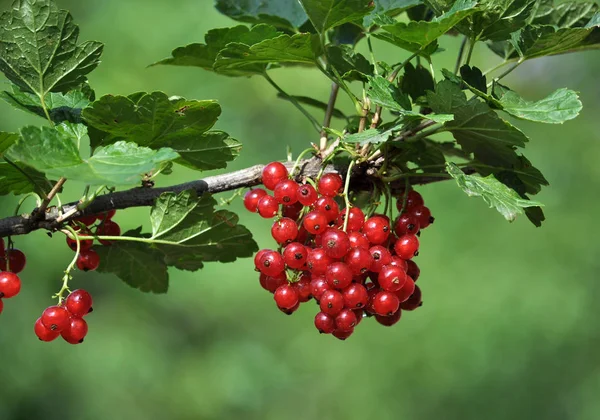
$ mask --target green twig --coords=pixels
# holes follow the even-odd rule
[[[356,161],[352,160],[349,165],[347,171],[343,194],[344,200],[345,200],[346,214],[344,218],[343,231],[346,232],[349,218],[349,214],[351,205],[349,198],[349,187],[352,169]]]
[[[294,165],[289,173],[292,178],[294,177],[294,174],[296,170],[299,166],[301,159],[307,154],[315,151],[315,149],[311,147],[304,150],[299,154],[294,164]]]
[[[62,286],[58,293],[53,296],[53,298],[58,298],[58,304],[60,305],[64,299],[63,296],[65,292],[70,292],[68,285],[69,281],[72,277],[70,273],[74,268],[79,257],[81,248],[80,245],[80,238],[76,231],[70,226],[65,226],[66,231],[70,232],[67,236],[76,241],[76,251],[74,256],[71,262],[67,267],[64,273],[62,281]]]
[[[462,41],[459,50],[458,55],[455,66],[454,74],[458,74],[463,57],[466,46],[468,41],[468,37],[466,36],[465,36]]]

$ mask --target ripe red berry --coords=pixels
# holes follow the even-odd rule
[[[298,185],[295,181],[288,179],[284,179],[279,181],[274,190],[274,196],[280,204],[290,205],[295,203],[298,201],[297,194],[298,189]]]
[[[415,256],[418,251],[419,247],[419,241],[416,235],[406,234],[399,238],[394,245],[394,249],[397,255],[401,258],[405,260],[409,260]]]
[[[295,203],[290,205],[283,205],[282,208],[282,215],[295,221],[299,218],[302,210],[303,210],[304,206],[298,202]]]
[[[398,296],[399,300],[401,303],[407,301],[410,297],[414,293],[416,286],[413,280],[413,279],[408,276],[406,281],[400,290],[396,291],[396,295]]]
[[[302,205],[306,206],[310,206],[314,204],[318,197],[318,195],[315,189],[312,185],[308,184],[298,185],[297,196],[298,200]]]
[[[391,254],[388,249],[380,245],[377,245],[370,248],[369,251],[372,257],[373,261],[370,270],[375,273],[379,273],[381,271],[382,267],[391,263]]]
[[[335,329],[335,321],[334,317],[323,312],[318,312],[315,317],[314,322],[315,326],[320,333],[325,334],[331,334]]]
[[[69,294],[65,301],[65,307],[69,313],[73,316],[78,317],[82,317],[88,314],[92,307],[92,298],[90,294],[86,291],[82,289],[77,289]]]
[[[330,265],[327,269],[325,275],[326,280],[330,287],[337,289],[344,289],[350,285],[352,281],[353,276],[352,272],[348,266],[344,263],[340,262],[335,262]]]
[[[273,190],[279,182],[287,178],[288,174],[287,168],[280,162],[272,162],[267,165],[263,168],[262,175],[262,181],[266,188],[270,190]]]
[[[340,340],[344,341],[345,340],[353,334],[354,330],[354,328],[350,329],[352,330],[344,331],[336,329],[332,334],[332,335]]]
[[[93,245],[93,240],[80,240],[80,252],[83,251],[89,250]],[[77,243],[75,239],[71,239],[67,235],[66,240],[68,247],[74,251],[78,250],[77,249]],[[88,234],[84,232],[83,234],[87,235]]]
[[[316,276],[312,275],[310,285],[312,295],[316,300],[320,300],[324,292],[330,289],[329,285],[325,279],[325,277],[321,275]]]
[[[251,212],[256,213],[258,210],[258,203],[261,198],[267,194],[266,190],[259,188],[255,188],[257,189],[252,189],[246,192],[244,196],[243,203],[246,209]]]
[[[328,223],[336,220],[338,217],[340,211],[337,203],[333,198],[329,197],[323,196],[316,201],[314,206],[315,210],[319,211],[324,214]]]
[[[408,266],[407,261],[395,255],[391,256],[391,261],[389,265],[396,266],[402,269],[402,271],[406,272],[408,268]]]
[[[365,307],[368,302],[368,292],[366,288],[362,285],[357,283],[352,283],[346,288],[342,292],[344,300],[344,305],[346,308],[353,309],[361,308]]]
[[[310,299],[311,295],[311,289],[310,284],[311,278],[309,274],[303,274],[297,282],[292,283],[292,287],[294,287],[298,295],[299,302],[306,302]]]
[[[401,316],[401,310],[397,310],[393,315],[387,316],[375,315],[375,318],[378,323],[384,326],[391,326],[395,324],[400,320]]]
[[[79,344],[83,342],[85,337],[88,332],[88,327],[87,323],[84,319],[76,317],[71,317],[67,326],[60,334],[65,341],[71,344]]]
[[[290,315],[294,313],[299,308],[300,304],[299,300],[298,303],[291,308],[287,309],[283,308],[279,308],[280,311],[287,315]]]
[[[332,263],[332,259],[328,256],[322,248],[316,248],[309,251],[307,259],[307,267],[310,272],[315,275],[321,274],[325,274],[328,266]]]
[[[400,305],[400,302],[398,298],[394,293],[386,291],[381,291],[376,294],[373,298],[372,306],[375,313],[379,315],[385,316],[389,316],[395,313],[398,309]]]
[[[407,195],[406,199],[406,203],[404,211],[408,211],[416,207],[423,205],[424,203],[422,196],[418,192],[414,190],[410,190]],[[398,211],[402,212],[403,203],[404,199],[404,196],[400,196],[397,201],[397,207]]]
[[[329,197],[333,197],[342,191],[343,187],[343,181],[340,175],[333,173],[327,173],[320,178],[318,182],[318,190],[321,195]]]
[[[416,285],[413,293],[406,301],[401,303],[401,309],[411,311],[416,309],[421,306],[422,306],[422,296],[420,288]]]
[[[412,209],[412,214],[419,222],[421,230],[428,227],[434,220],[428,207],[422,205]]]
[[[0,260],[0,269],[9,271],[15,274],[20,273],[24,268],[26,264],[26,258],[24,253],[18,249],[8,249],[5,254],[5,259]]]
[[[311,211],[305,216],[303,221],[303,225],[308,232],[315,235],[323,232],[327,229],[328,225],[327,224],[328,222],[325,214],[319,211]]]
[[[370,248],[370,244],[368,240],[365,235],[359,232],[354,232],[354,231],[348,233],[348,238],[350,242],[351,248],[362,248],[367,250]]]
[[[363,232],[371,244],[376,245],[383,244],[388,238],[390,231],[389,221],[383,217],[379,216],[373,216],[366,221],[363,227]]]
[[[381,289],[373,283],[367,283],[366,286],[367,291],[368,295],[368,299],[367,303],[364,308],[363,308],[366,313],[370,315],[375,315],[375,311],[373,307],[374,299],[377,294],[381,291]]]
[[[292,241],[297,238],[298,230],[298,226],[293,220],[289,218],[284,217],[275,221],[271,229],[271,233],[276,242],[280,244],[284,244]]]
[[[85,272],[89,271],[93,271],[97,269],[100,263],[100,258],[98,254],[92,249],[80,252],[76,262],[78,269]]]
[[[99,236],[120,236],[121,232],[120,226],[116,223],[111,220],[107,220],[99,225],[95,233]],[[101,238],[100,243],[104,245],[111,245],[114,241],[106,240],[102,240]]]
[[[394,230],[395,234],[399,237],[407,233],[411,234],[415,234],[419,231],[420,227],[418,219],[414,215],[410,213],[404,213],[397,219],[394,225]]]
[[[261,217],[266,218],[270,218],[274,217],[277,213],[279,209],[279,205],[276,199],[272,196],[268,195],[265,195],[259,199],[257,209],[258,207],[258,212]]]
[[[364,224],[365,220],[365,216],[361,209],[357,207],[351,207],[349,213],[349,217],[346,231],[351,232],[360,231]],[[347,209],[343,209],[338,216],[337,223],[339,227],[343,227],[345,218],[347,213]]]
[[[298,293],[295,288],[288,284],[278,287],[274,294],[274,299],[278,307],[282,309],[290,309],[294,307],[299,301]]]
[[[260,283],[263,288],[273,294],[278,287],[288,283],[286,274],[283,272],[276,276],[268,276],[260,272],[260,277],[259,279]]]
[[[283,272],[285,268],[285,264],[282,255],[275,251],[266,251],[261,257],[258,262],[257,269],[258,267],[259,271],[269,276],[275,277]]]
[[[406,261],[407,265],[407,269],[406,271],[409,276],[416,282],[420,275],[420,270],[418,266],[414,261],[410,260]]]
[[[116,209],[114,209],[101,213],[97,214],[96,217],[98,221],[103,222],[109,220],[110,220],[114,217],[116,213]]]
[[[354,275],[359,275],[365,273],[370,270],[373,262],[373,259],[370,252],[366,249],[362,248],[354,248],[346,255],[345,260],[346,264],[348,265]]]
[[[40,317],[36,321],[34,325],[34,331],[36,335],[41,341],[48,342],[52,341],[57,338],[61,333],[58,331],[47,328],[43,325]]]
[[[45,327],[54,331],[60,332],[66,328],[69,324],[70,314],[64,307],[60,306],[50,306],[43,311],[41,318],[41,322]]]
[[[305,266],[307,261],[308,251],[305,246],[297,242],[293,242],[286,246],[283,252],[283,256],[285,264],[290,268],[295,269],[300,269]]]
[[[11,298],[15,296],[20,292],[21,288],[21,281],[17,274],[10,272],[6,271],[4,272],[0,272],[0,298]]]
[[[322,234],[321,239],[322,246],[328,256],[337,259],[343,258],[347,254],[350,249],[350,242],[346,233],[342,231],[333,228],[329,229]]]
[[[344,301],[343,296],[339,291],[331,290],[326,290],[322,295],[319,303],[321,311],[329,315],[335,316],[343,309],[344,305]]]
[[[86,216],[82,216],[74,220],[86,226],[89,226],[95,223],[97,219],[97,216],[95,215],[84,215]]]
[[[400,290],[404,285],[407,280],[407,276],[405,272],[399,267],[391,265],[387,265],[382,267],[382,269],[379,273],[378,278],[378,283],[382,289],[388,291],[392,292],[396,292]]]
[[[335,320],[336,329],[342,331],[349,331],[353,329],[357,323],[357,319],[356,315],[352,310],[348,309],[343,309],[336,315]]]
[[[260,260],[262,257],[264,255],[269,252],[273,252],[273,250],[269,249],[262,249],[258,251],[254,257],[254,264],[257,271],[261,271],[259,269],[260,264]]]
[[[357,325],[359,325],[362,320],[364,316],[364,310],[362,309],[354,309],[353,311],[355,314],[357,319],[356,324]]]

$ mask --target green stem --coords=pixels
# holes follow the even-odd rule
[[[508,64],[513,63],[519,60],[518,58],[515,58],[513,59],[506,60],[491,68],[482,73],[484,74],[482,75],[486,75],[491,73],[499,69]]]
[[[76,251],[74,256],[71,262],[67,267],[64,275],[62,281],[62,286],[58,293],[53,296],[54,298],[58,298],[58,304],[60,305],[64,299],[63,296],[65,292],[70,292],[68,285],[68,283],[71,278],[71,272],[74,268],[77,261],[79,257],[80,251],[80,238],[77,233],[73,228],[69,226],[65,226],[65,229],[71,234],[67,236],[69,236],[76,241]]]
[[[393,82],[397,76],[400,71],[401,70],[414,58],[418,56],[421,52],[421,50],[418,50],[418,51],[414,53],[405,60],[397,67],[396,67],[392,73],[388,78],[388,81]]]
[[[427,137],[431,135],[446,131],[445,127],[441,124],[437,124],[428,129],[426,129],[419,132],[412,136],[405,138],[405,141],[410,142],[414,142],[419,140],[422,138]]]
[[[488,87],[492,86],[492,85],[494,81],[498,81],[500,80],[509,74],[521,65],[525,60],[521,59],[508,69],[502,73],[497,77],[494,78],[493,81],[489,82],[487,86]]]
[[[14,214],[16,217],[19,213],[19,211],[24,201],[30,197],[35,197],[37,202],[37,207],[39,207],[41,203],[42,200],[37,193],[33,192],[30,192],[23,196],[19,201],[16,207]]]
[[[465,65],[469,65],[471,60],[475,45],[477,41],[475,38],[471,38],[469,41],[469,47],[465,63]]]
[[[297,169],[302,158],[307,154],[314,151],[315,149],[311,147],[306,149],[299,154],[295,162],[293,167],[289,173],[291,177],[293,177],[296,170]]]
[[[395,176],[389,177],[381,177],[380,179],[384,182],[393,182],[402,179],[413,177],[436,177],[448,179],[451,178],[449,174],[445,173],[403,173]]]
[[[374,67],[374,71],[377,76],[378,74],[378,70],[376,61],[373,48],[372,46],[372,42],[370,34],[368,33],[369,32],[365,33],[367,41],[367,43],[370,55],[371,62]]]
[[[349,198],[349,189],[351,174],[352,169],[356,161],[352,160],[349,165],[347,172],[346,177],[344,188],[343,195],[345,201],[346,211],[346,215],[344,218],[343,231],[346,232],[349,218],[349,213],[351,205]]]
[[[462,41],[459,50],[458,55],[455,66],[454,74],[458,74],[460,67],[464,54],[465,49],[468,41],[468,37],[466,36],[465,36]]]

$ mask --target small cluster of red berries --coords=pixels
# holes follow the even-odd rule
[[[0,238],[0,315],[2,312],[4,306],[3,299],[8,299],[17,296],[21,289],[21,281],[18,275],[24,268],[26,263],[26,258],[23,252],[15,248],[5,249],[5,243],[3,238]]]
[[[49,307],[44,310],[40,318],[37,319],[34,326],[34,332],[41,341],[48,342],[55,340],[60,335],[67,342],[71,344],[77,344],[82,343],[88,332],[88,326],[83,317],[92,311],[92,297],[87,291],[80,289],[70,293],[64,301],[59,305]]]
[[[322,333],[331,334],[342,340],[348,338],[363,318],[373,316],[381,325],[390,326],[399,321],[402,310],[413,310],[422,305],[420,288],[414,284],[421,272],[412,258],[418,254],[420,230],[430,225],[433,219],[420,194],[412,189],[398,199],[397,205],[400,215],[391,226],[389,217],[379,214],[366,216],[360,208],[339,209],[344,200],[337,201],[343,190],[344,182],[338,174],[328,173],[322,176],[315,185],[313,181],[300,184],[291,179],[286,167],[277,161],[265,166],[262,173],[263,184],[273,195],[261,188],[251,189],[244,197],[245,208],[266,218],[278,217],[271,229],[272,236],[279,245],[279,250],[263,249],[256,254],[254,261],[256,269],[260,272],[260,285],[274,295],[274,299],[280,310],[287,314],[295,312],[302,303],[314,298],[320,309],[314,320],[316,328]]]

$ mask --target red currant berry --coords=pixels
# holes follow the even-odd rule
[[[24,253],[18,249],[10,249],[6,251],[6,259],[7,261],[5,269],[15,274],[20,273],[24,268],[26,264],[26,258]]]
[[[324,214],[328,223],[336,220],[338,217],[340,211],[337,203],[333,198],[324,196],[319,198],[316,202],[314,206],[315,210],[319,211]]]
[[[401,303],[401,309],[411,311],[416,309],[421,306],[422,306],[422,294],[420,288],[416,285],[413,293],[406,301]]]
[[[269,276],[273,277],[277,276],[283,272],[285,268],[285,264],[282,255],[275,251],[268,251],[263,254],[260,259],[257,267],[259,271]]]
[[[318,195],[315,189],[312,185],[308,184],[298,185],[297,196],[298,200],[302,205],[306,206],[310,206],[314,204],[318,197]]]
[[[370,315],[375,315],[375,311],[373,307],[374,299],[377,294],[382,290],[373,283],[368,283],[366,286],[368,295],[368,299],[367,303],[364,308],[365,312]]]
[[[369,271],[373,262],[373,258],[368,250],[363,248],[352,248],[345,258],[345,263],[347,264],[354,275],[359,275],[365,273]]]
[[[299,225],[299,230],[298,235],[296,241],[301,243],[306,244],[309,238],[309,234],[305,227],[303,225]]]
[[[365,216],[361,209],[357,207],[351,207],[349,213],[349,217],[346,231],[351,232],[360,231],[364,224],[365,220]],[[341,227],[343,227],[345,218],[346,217],[347,209],[344,209],[339,215],[337,220],[337,224]]]
[[[15,296],[20,292],[21,288],[21,281],[17,274],[11,272],[5,271],[7,272],[0,272],[0,298],[11,298]]]
[[[377,293],[374,297],[372,306],[376,314],[383,316],[389,316],[394,314],[398,309],[400,305],[400,302],[398,298],[394,293],[386,291],[382,291]]]
[[[298,201],[297,194],[298,189],[298,185],[295,181],[288,179],[282,179],[276,186],[274,190],[274,196],[280,204],[290,205],[295,203]]]
[[[305,216],[303,221],[303,225],[308,232],[312,234],[316,235],[323,232],[327,229],[328,225],[327,224],[328,222],[325,214],[319,211],[311,211]]]
[[[98,226],[96,233],[99,236],[120,236],[121,232],[120,226],[116,223],[111,220],[107,220]],[[114,241],[106,240],[102,240],[101,238],[100,243],[107,246],[112,244]]]
[[[97,269],[100,263],[100,258],[98,254],[92,249],[80,252],[76,262],[78,269],[85,272],[89,271],[93,271]]]
[[[397,310],[393,315],[387,316],[375,315],[375,318],[378,323],[384,326],[391,326],[395,324],[400,320],[401,316],[401,310]]]
[[[307,267],[309,271],[313,274],[323,274],[327,271],[327,267],[332,263],[332,259],[328,256],[322,248],[316,248],[309,251],[307,259]]]
[[[351,248],[362,248],[367,250],[370,248],[370,244],[368,240],[365,235],[359,232],[354,232],[354,231],[348,233],[348,238],[350,242]]]
[[[354,330],[354,328],[352,329],[347,331],[337,330],[337,329],[331,334],[335,337],[342,341],[346,340],[349,337],[353,334]]]
[[[419,222],[421,230],[427,227],[434,222],[434,218],[431,215],[429,208],[425,206],[419,206],[412,209],[412,214]]]
[[[350,242],[346,233],[342,231],[335,229],[329,229],[323,233],[321,239],[323,248],[327,254],[329,256],[336,259],[341,259],[347,254],[350,249]]]
[[[89,250],[93,245],[93,240],[80,240],[80,252],[83,251]],[[74,251],[78,250],[77,249],[77,243],[75,239],[71,239],[67,235],[66,240],[68,247]]]
[[[353,274],[349,267],[345,263],[337,262],[332,264],[327,268],[325,276],[328,283],[332,288],[339,289],[344,289],[350,285],[352,281]]]
[[[292,287],[294,287],[298,295],[299,302],[306,302],[310,300],[311,294],[311,288],[310,286],[311,278],[309,274],[303,274],[297,282],[292,283]]]
[[[52,341],[57,338],[60,334],[60,332],[45,327],[42,323],[41,318],[38,318],[34,325],[34,331],[36,335],[41,341],[48,342]]]
[[[324,276],[312,276],[310,286],[312,295],[316,300],[320,300],[324,292],[330,289],[329,285],[326,280]]]
[[[388,238],[390,232],[390,228],[389,223],[386,219],[380,216],[373,216],[366,221],[363,227],[363,232],[371,244],[376,245],[383,244]]]
[[[323,312],[318,312],[315,317],[314,322],[316,329],[322,334],[331,334],[335,329],[335,318]]]
[[[342,292],[344,299],[344,305],[346,308],[353,309],[361,308],[365,307],[368,302],[368,292],[366,288],[362,285],[357,283],[352,283]]]
[[[260,249],[254,257],[254,264],[257,271],[261,271],[259,269],[260,264],[260,260],[262,257],[264,255],[269,252],[273,252],[273,250],[269,249]]]
[[[259,199],[257,209],[258,207],[258,212],[261,217],[266,218],[270,218],[274,217],[277,213],[279,209],[279,205],[276,199],[272,196],[268,195],[265,195]]]
[[[340,175],[333,173],[327,173],[320,178],[318,182],[318,190],[321,195],[329,197],[333,197],[342,191],[343,185],[343,181]]]
[[[96,217],[98,221],[103,222],[110,220],[114,217],[116,213],[116,209],[114,209],[101,213],[97,214]]]
[[[283,256],[285,264],[290,268],[298,270],[305,266],[307,261],[308,251],[305,246],[297,242],[293,242],[286,246],[283,252]]]
[[[398,239],[394,246],[394,250],[399,257],[405,260],[409,260],[415,256],[418,251],[419,247],[419,241],[416,235],[406,234],[399,238]]]
[[[276,242],[280,244],[284,244],[293,241],[297,236],[298,232],[298,228],[297,224],[293,220],[289,218],[284,217],[274,222],[271,229],[271,233]]]
[[[281,308],[279,308],[280,311],[287,315],[290,315],[297,311],[300,305],[300,302],[299,302],[291,308],[287,309]]]
[[[88,314],[92,307],[92,298],[90,294],[86,291],[82,289],[77,289],[69,294],[65,301],[65,307],[69,313],[73,316],[78,317],[82,317]]]
[[[407,301],[410,297],[414,293],[416,286],[413,280],[413,279],[408,276],[407,275],[407,280],[404,284],[401,289],[396,292],[396,294],[398,297],[401,303]]]
[[[265,190],[260,188],[255,188],[257,189],[252,189],[246,192],[244,196],[243,203],[246,209],[255,214],[258,210],[258,203],[260,199],[267,194]]]
[[[50,306],[44,310],[41,317],[41,321],[44,326],[49,329],[60,332],[66,328],[69,324],[70,314],[64,307],[60,306]]]
[[[283,205],[282,208],[282,215],[293,220],[297,220],[300,216],[302,210],[303,210],[304,206],[298,202],[295,203],[291,205]]]
[[[402,271],[406,272],[408,268],[408,266],[407,261],[404,260],[399,257],[394,255],[394,256],[391,257],[391,261],[389,265],[396,266],[402,269]]]
[[[273,294],[278,287],[288,283],[286,274],[283,272],[278,275],[273,277],[272,276],[268,276],[260,272],[260,283],[263,288]]]
[[[414,261],[410,260],[406,261],[407,265],[407,269],[406,271],[409,276],[416,282],[420,275],[420,270],[418,266]]]
[[[352,310],[348,309],[344,309],[339,312],[335,318],[336,329],[342,331],[348,331],[353,330],[357,322],[356,314]]]
[[[370,270],[375,273],[379,273],[383,266],[391,264],[391,254],[387,248],[377,245],[370,248],[369,251],[372,257],[373,261]]]
[[[410,190],[406,197],[406,202],[405,206],[404,211],[408,211],[416,207],[423,205],[424,203],[422,196],[418,192],[414,190]],[[399,212],[402,212],[403,208],[404,196],[400,196],[397,201],[397,208]]]
[[[274,299],[278,307],[282,309],[290,309],[299,303],[299,297],[297,292],[295,288],[288,284],[278,287],[274,294]]]
[[[94,224],[96,222],[97,218],[97,216],[95,215],[86,215],[77,218],[74,220],[86,226],[90,226]]]
[[[396,221],[394,225],[394,230],[395,234],[399,237],[405,234],[415,234],[419,231],[420,227],[418,219],[414,215],[410,213],[405,213],[400,216]]]
[[[287,168],[280,162],[272,162],[265,166],[262,172],[262,181],[266,188],[270,190],[273,190],[279,182],[287,178],[288,174]]]
[[[326,290],[322,295],[319,303],[321,311],[329,315],[335,316],[343,309],[344,305],[344,301],[343,296],[339,291],[331,290]]]
[[[396,292],[400,290],[404,285],[407,280],[407,276],[405,272],[399,267],[391,265],[387,265],[382,267],[382,269],[379,273],[378,278],[378,283],[382,289],[388,291],[392,292]]]
[[[88,327],[87,323],[84,319],[76,317],[72,317],[67,327],[60,333],[63,339],[67,342],[71,344],[78,344],[83,343],[84,339],[88,332]]]
[[[364,316],[364,310],[360,309],[356,309],[352,311],[355,313],[357,319],[356,324],[357,325],[359,325],[362,320]]]

